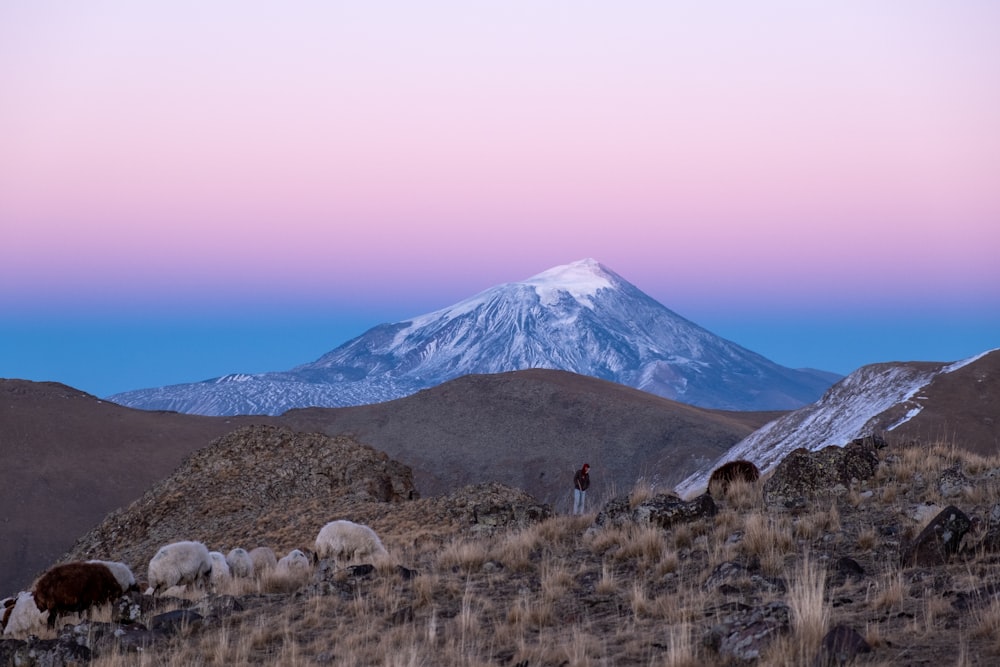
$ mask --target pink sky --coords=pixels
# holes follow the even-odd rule
[[[29,303],[61,308],[157,301],[176,307],[242,298],[350,303],[395,302],[438,308],[486,288],[585,257],[594,257],[679,312],[709,300],[723,307],[794,309],[853,303],[876,307],[935,303],[1000,309],[1000,39],[1000,4],[989,1],[838,2],[819,9],[797,2],[730,3],[596,2],[377,2],[180,2],[158,3],[14,0],[0,7],[0,307],[14,313]]]

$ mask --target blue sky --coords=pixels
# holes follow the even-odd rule
[[[1000,346],[1000,76],[1000,3],[979,0],[809,3],[783,1],[701,3],[516,0],[500,3],[375,1],[358,3],[240,1],[145,3],[128,1],[8,0],[0,9],[0,376],[64,382],[97,395],[243,372],[281,370],[312,360],[380,322],[397,321],[447,306],[490,287],[584,258],[595,258],[677,313],[778,363],[847,373],[865,363],[907,359],[951,361]]]

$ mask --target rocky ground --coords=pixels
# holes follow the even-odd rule
[[[201,664],[468,665],[785,665],[1000,665],[1000,459],[972,455],[950,446],[862,442],[812,453],[794,451],[769,477],[686,501],[656,488],[638,487],[622,497],[595,499],[594,512],[581,517],[559,516],[521,491],[497,484],[476,485],[443,497],[415,498],[405,467],[349,441],[257,427],[227,437],[188,460],[177,473],[81,539],[66,559],[97,557],[127,560],[143,579],[145,562],[159,544],[175,539],[203,539],[212,549],[269,544],[280,552],[309,545],[319,525],[332,518],[349,518],[375,527],[391,555],[370,567],[335,568],[325,560],[306,578],[243,580],[207,594],[195,591],[181,598],[130,597],[88,622],[0,643],[1,664],[179,665]],[[300,468],[320,458],[354,471],[340,477],[319,474],[304,480]]]

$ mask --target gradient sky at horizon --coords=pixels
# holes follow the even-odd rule
[[[61,381],[98,395],[244,372],[282,370],[314,359],[374,325],[434,311],[497,284],[525,279],[554,266],[591,256],[686,318],[784,365],[847,373],[865,363],[908,359],[951,361],[1000,346],[1000,7],[986,0],[811,3],[551,2],[191,2],[149,3],[4,0],[0,5],[0,376]]]

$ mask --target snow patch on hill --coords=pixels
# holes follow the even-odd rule
[[[891,431],[915,417],[922,409],[920,392],[938,375],[953,372],[985,356],[988,352],[949,364],[876,364],[862,367],[832,386],[816,403],[797,410],[765,425],[735,445],[722,457],[681,482],[676,488],[678,495],[689,496],[704,489],[713,470],[723,463],[739,459],[753,461],[763,473],[771,469],[792,451],[799,448],[817,451],[829,445],[842,446],[857,438],[871,435],[878,416],[891,409],[905,409],[904,415],[886,430]]]

